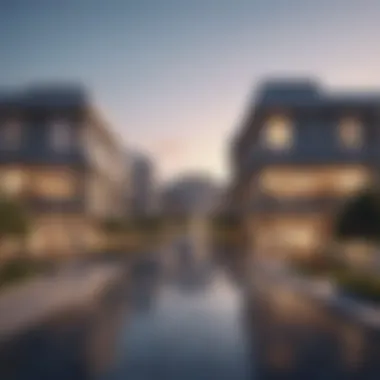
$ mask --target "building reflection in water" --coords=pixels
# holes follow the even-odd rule
[[[353,320],[343,315],[341,311],[331,309],[327,306],[310,299],[299,290],[284,289],[279,286],[268,286],[265,290],[265,296],[261,294],[261,304],[256,310],[258,315],[255,319],[257,335],[257,345],[259,349],[259,359],[264,377],[274,375],[303,376],[309,379],[312,372],[315,379],[319,376],[359,376],[357,378],[370,378],[379,371],[378,360],[374,356],[378,349],[374,332],[369,331]]]
[[[208,282],[198,282],[199,278],[194,273],[184,288],[182,283],[176,279],[170,282],[161,282],[154,296],[154,307],[142,313],[132,310],[124,325],[123,333],[119,348],[119,360],[111,374],[112,378],[173,379],[228,379],[244,379],[249,378],[248,372],[249,356],[246,335],[242,329],[241,296],[237,290],[221,273],[214,273]],[[197,291],[188,291],[189,287]]]

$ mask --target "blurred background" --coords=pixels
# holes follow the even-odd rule
[[[376,379],[380,377],[380,187],[380,49],[377,38],[380,32],[380,3],[370,0],[287,0],[160,0],[0,1],[0,379],[170,379]]]

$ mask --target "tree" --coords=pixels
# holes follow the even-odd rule
[[[1,196],[0,199],[0,243],[5,239],[9,237],[16,237],[21,239],[25,238],[28,232],[29,222],[27,215],[24,209],[21,204],[16,201],[12,199]]]
[[[366,190],[355,196],[346,203],[338,217],[335,224],[335,229],[334,233],[337,238],[342,240],[349,239],[363,239],[373,241],[380,241],[380,201],[379,196],[374,190]]]

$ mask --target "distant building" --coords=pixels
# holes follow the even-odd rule
[[[131,172],[131,211],[132,215],[139,217],[152,216],[158,212],[158,196],[154,164],[151,159],[139,153],[136,153],[131,156],[131,164],[130,168]]]
[[[166,214],[173,215],[183,215],[208,214],[214,210],[219,204],[221,192],[220,188],[208,177],[201,174],[199,175],[186,175],[178,179],[167,186],[163,193],[163,207]]]
[[[124,206],[123,210],[124,216],[125,218],[129,218],[131,216],[132,212],[132,195],[133,197],[132,190],[132,170],[133,158],[129,150],[129,149],[124,152]]]
[[[94,108],[87,93],[78,86],[55,85],[28,88],[21,92],[0,96],[0,189],[11,196],[20,198],[32,217],[33,223],[30,239],[30,250],[37,254],[69,253],[96,249],[101,242],[103,220],[120,214],[123,199],[124,165],[120,140],[111,133],[107,124],[98,114]]]
[[[234,171],[233,196],[234,210],[243,217],[253,253],[257,255],[285,255],[313,253],[330,238],[332,223],[336,214],[347,198],[364,187],[369,186],[376,180],[380,163],[380,152],[378,148],[380,143],[380,92],[371,94],[355,93],[336,94],[325,92],[313,82],[307,81],[275,81],[266,83],[259,92],[255,104],[251,105],[244,123],[233,144],[232,160]]]

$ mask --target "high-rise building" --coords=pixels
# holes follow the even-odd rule
[[[0,97],[0,181],[1,189],[10,196],[19,198],[23,203],[32,217],[33,222],[29,245],[30,250],[37,254],[69,253],[96,249],[101,244],[102,232],[101,226],[104,219],[118,216],[123,209],[124,175],[123,147],[93,106],[90,98],[86,91],[75,85],[71,86],[57,85],[32,87],[20,92],[9,93]]]

